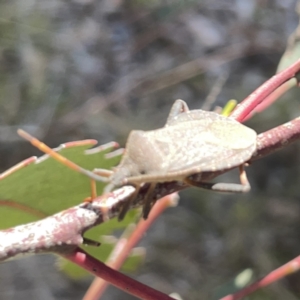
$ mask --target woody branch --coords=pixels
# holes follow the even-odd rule
[[[125,186],[110,193],[97,197],[92,203],[83,203],[36,222],[31,223],[0,231],[0,262],[19,254],[28,253],[51,252],[59,252],[63,253],[73,247],[85,243],[83,236],[85,231],[104,222],[106,216],[109,219],[116,217],[119,213],[123,205],[134,190],[132,186]],[[257,139],[258,150],[249,161],[258,159],[292,143],[298,139],[300,135],[300,117],[287,123],[277,127],[259,135]],[[155,194],[160,198],[166,195],[183,189],[187,187],[183,184],[178,182],[168,182],[164,183],[159,183],[156,188]],[[131,208],[142,206],[147,186],[141,188],[139,193]],[[219,173],[207,172],[202,176],[202,180],[209,180],[221,174]],[[227,170],[221,171],[226,172]]]

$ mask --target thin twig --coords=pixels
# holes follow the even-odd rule
[[[296,76],[300,69],[300,58],[292,65],[286,69],[279,73],[275,75],[263,84],[253,92],[244,100],[240,103],[232,113],[230,116],[238,121],[243,122],[248,115],[261,103],[271,94],[278,88],[287,81]]]
[[[103,263],[96,259],[80,248],[76,248],[75,250],[69,253],[66,253],[62,256],[80,266],[97,276],[102,278],[112,284],[116,286],[120,289],[137,297],[144,300],[174,300],[174,299],[146,285],[136,281],[125,275],[109,267]]]
[[[238,292],[234,294],[228,295],[219,300],[238,300],[243,298],[251,294],[257,290],[263,287],[265,287],[285,277],[298,271],[299,271],[300,267],[300,256],[297,257],[286,264],[273,271],[267,275],[262,279],[246,287]]]
[[[277,100],[290,89],[295,86],[296,86],[297,81],[294,77],[283,84],[274,91],[268,96],[264,99],[264,101],[260,103],[257,107],[253,109],[253,111],[246,116],[243,120],[243,122],[247,121],[249,119],[255,115],[255,114],[260,113],[270,106],[271,104]]]

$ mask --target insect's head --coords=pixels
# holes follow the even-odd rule
[[[113,185],[118,186],[125,185],[129,183],[137,183],[137,177],[141,177],[145,174],[148,174],[151,170],[152,161],[151,159],[153,150],[150,143],[146,132],[142,131],[132,131],[127,141],[125,152],[122,159],[121,163],[116,167],[111,177],[110,176],[110,181]],[[130,181],[131,177],[135,177],[135,182]],[[141,180],[142,183],[142,177]]]
[[[128,159],[124,159],[118,167],[116,167],[113,173],[110,178],[110,182],[115,186],[119,186],[126,185],[128,182],[128,178],[139,174],[137,166],[133,163],[128,161]]]

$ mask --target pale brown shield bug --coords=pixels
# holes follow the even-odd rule
[[[222,192],[247,192],[250,188],[243,166],[251,157],[256,150],[256,132],[231,118],[212,112],[200,110],[189,110],[187,105],[183,100],[178,100],[174,103],[164,128],[148,131],[132,130],[127,141],[124,154],[120,163],[111,173],[103,170],[98,170],[101,175],[110,174],[109,181],[108,191],[115,187],[129,184],[136,186],[136,193],[131,196],[133,200],[142,184],[150,183],[143,210],[143,217],[147,218],[149,212],[154,203],[152,194],[157,182],[180,181],[190,185]],[[215,183],[201,182],[201,172],[215,172],[233,168],[240,166],[240,172],[241,184],[225,183]],[[128,208],[130,203],[126,204],[119,217],[123,218]],[[196,173],[198,179],[194,180]]]

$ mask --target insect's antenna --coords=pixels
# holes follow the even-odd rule
[[[47,154],[58,161],[59,162],[65,165],[71,169],[83,174],[87,176],[92,179],[99,181],[105,182],[109,181],[107,177],[100,176],[92,172],[81,167],[55,151],[39,140],[28,133],[21,129],[18,129],[18,134],[22,137],[27,140],[34,146],[43,152]]]

